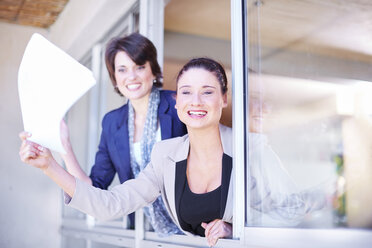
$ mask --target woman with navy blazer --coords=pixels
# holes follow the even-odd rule
[[[102,132],[98,151],[96,155],[95,163],[92,167],[90,177],[94,186],[106,190],[111,183],[116,173],[117,173],[121,184],[122,183],[133,178],[129,157],[130,157],[130,150],[128,128],[128,105],[126,104],[121,107],[110,112],[105,115],[102,122]],[[175,92],[166,90],[160,90],[160,103],[158,109],[158,115],[161,132],[161,139],[163,140],[179,136],[183,136],[186,132],[186,127],[179,119],[176,111],[174,107],[175,103],[175,99],[174,98]]]
[[[58,165],[48,150],[34,143],[27,140],[27,134],[21,133],[20,137],[23,141],[20,150],[20,156],[22,161],[40,169],[60,186],[66,193],[65,203],[100,219],[111,219],[125,215],[151,203],[161,195],[171,219],[188,235],[197,235],[206,237],[209,246],[214,246],[220,238],[230,237],[232,233],[233,205],[232,148],[232,134],[231,129],[219,124],[223,108],[227,106],[227,81],[225,72],[222,66],[213,60],[205,58],[198,58],[190,61],[182,68],[177,77],[177,90],[176,105],[177,113],[181,121],[186,124],[188,133],[182,137],[178,137],[161,141],[154,145],[149,164],[135,179],[127,181],[109,190],[104,190],[94,187],[71,175]]]
[[[84,172],[79,165],[72,149],[66,124],[62,120],[62,142],[68,154],[62,156],[69,172],[78,178],[101,189],[107,189],[112,182],[116,172],[121,183],[136,177],[143,170],[150,160],[150,153],[154,144],[158,141],[184,135],[186,131],[185,125],[179,120],[175,108],[175,92],[157,89],[162,86],[161,80],[162,76],[160,67],[157,61],[157,54],[156,49],[152,42],[136,32],[128,36],[115,38],[110,41],[106,47],[105,60],[111,81],[115,90],[119,95],[124,96],[128,99],[128,103],[119,108],[108,113],[104,117],[102,123],[102,131],[99,145],[89,178]],[[178,233],[182,233],[168,215],[160,196],[152,205],[144,208],[144,212],[155,231],[162,236]],[[134,216],[130,215],[131,224],[134,225]]]

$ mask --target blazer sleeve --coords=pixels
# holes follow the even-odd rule
[[[114,187],[110,190],[103,190],[92,186],[76,178],[76,186],[73,198],[66,197],[65,202],[68,205],[92,216],[100,220],[108,220],[121,217],[137,210],[138,209],[151,203],[160,195],[161,184],[156,174],[152,163],[150,162],[144,170],[139,175],[136,179],[129,180],[120,185]]]
[[[107,114],[102,121],[102,131],[97,153],[96,152],[95,162],[91,170],[90,177],[94,186],[103,189],[107,189],[113,180],[115,175],[116,171],[109,154],[107,142],[107,139],[110,134],[108,131],[109,121]]]

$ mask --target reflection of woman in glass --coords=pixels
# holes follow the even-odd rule
[[[117,172],[120,183],[137,176],[149,162],[152,148],[155,142],[165,139],[185,135],[186,127],[180,121],[174,108],[174,92],[157,89],[162,85],[161,80],[162,75],[160,67],[157,61],[157,54],[156,49],[150,40],[136,32],[128,36],[115,38],[108,43],[105,56],[106,64],[111,80],[116,92],[129,100],[127,104],[106,114],[102,122],[102,130],[100,142],[96,158],[89,177],[84,172],[79,165],[72,150],[66,125],[62,122],[62,140],[67,154],[62,156],[69,172],[78,178],[98,188],[105,189],[111,184]],[[157,234],[166,235],[181,232],[168,215],[160,196],[153,204],[144,208],[144,212]]]
[[[323,191],[317,188],[300,191],[294,181],[283,166],[281,160],[271,147],[268,141],[267,135],[263,133],[263,124],[264,116],[268,114],[270,110],[270,106],[262,98],[262,94],[252,94],[249,101],[250,132],[249,137],[249,154],[250,182],[249,189],[250,195],[249,204],[251,208],[249,216],[248,224],[256,226],[294,226],[300,223],[308,213],[321,208],[325,206],[325,196]]]
[[[20,151],[20,156],[23,161],[40,169],[60,186],[71,198],[67,197],[66,201],[69,205],[100,219],[107,219],[116,218],[134,211],[139,208],[153,202],[158,196],[162,195],[165,205],[173,220],[185,233],[207,237],[209,245],[214,245],[219,238],[231,236],[232,232],[232,179],[230,180],[232,167],[231,148],[231,129],[219,124],[223,108],[227,106],[227,82],[225,72],[221,65],[214,61],[206,58],[200,58],[189,61],[182,69],[177,78],[177,91],[176,106],[178,115],[182,122],[186,124],[188,135],[181,137],[162,141],[154,145],[150,162],[137,178],[126,182],[107,191],[93,187],[68,173],[60,166],[56,162],[48,150],[32,142],[28,141],[26,132],[19,135],[23,141]]]

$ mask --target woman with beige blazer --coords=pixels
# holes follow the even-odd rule
[[[31,135],[24,132],[19,135],[23,141],[20,150],[20,156],[22,161],[40,169],[60,186],[66,193],[66,204],[100,219],[111,219],[126,215],[152,202],[161,194],[166,207],[172,219],[186,234],[193,235],[205,236],[210,246],[215,245],[219,238],[230,237],[232,233],[232,188],[233,181],[231,177],[232,165],[232,144],[231,129],[219,124],[223,108],[227,106],[227,81],[224,69],[219,63],[207,58],[198,58],[190,61],[182,68],[177,77],[177,88],[176,105],[177,113],[181,121],[186,125],[188,132],[185,136],[162,141],[154,145],[151,157],[151,161],[138,177],[115,187],[108,191],[96,188],[74,177],[64,170],[54,159],[49,150],[26,139]]]

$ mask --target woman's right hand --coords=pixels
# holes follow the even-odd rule
[[[37,144],[31,141],[26,140],[32,135],[26,132],[22,132],[18,135],[22,141],[19,154],[22,161],[36,168],[40,169],[58,185],[70,196],[73,197],[75,191],[76,185],[75,178],[70,174],[65,171],[54,159],[51,153],[48,149]]]
[[[46,170],[54,159],[51,153],[48,149],[37,144],[31,141],[26,140],[32,135],[27,132],[22,132],[18,135],[22,141],[22,142],[19,153],[21,161],[28,164],[34,166],[32,167],[38,168],[44,171]]]

